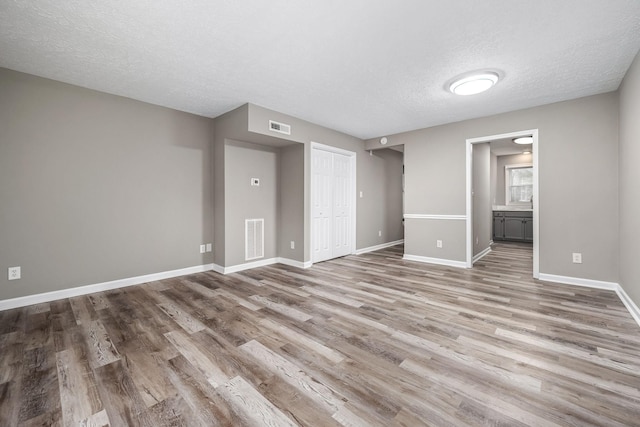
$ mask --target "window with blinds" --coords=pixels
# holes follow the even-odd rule
[[[533,191],[533,169],[531,165],[514,165],[505,167],[506,199],[506,205],[527,205],[532,203]]]

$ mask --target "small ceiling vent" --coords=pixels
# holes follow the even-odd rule
[[[292,134],[291,133],[291,127],[290,125],[269,120],[269,130],[280,133],[288,135]]]

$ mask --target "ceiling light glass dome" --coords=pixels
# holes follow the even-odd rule
[[[496,73],[490,72],[483,72],[458,79],[452,83],[449,88],[452,93],[459,95],[471,95],[483,92],[489,89],[497,83],[499,77]]]

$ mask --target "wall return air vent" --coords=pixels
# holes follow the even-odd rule
[[[250,260],[264,257],[264,219],[245,219],[245,260]]]
[[[292,134],[291,133],[291,126],[287,124],[282,123],[270,120],[269,121],[269,130],[280,133],[288,135]]]

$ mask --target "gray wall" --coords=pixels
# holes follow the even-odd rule
[[[368,151],[364,151],[364,144],[362,140],[300,119],[251,104],[249,104],[248,127],[253,135],[264,135],[273,140],[273,132],[268,131],[268,121],[273,120],[292,125],[291,136],[286,136],[287,141],[305,143],[304,162],[304,234],[306,238],[304,244],[304,261],[311,261],[310,240],[310,199],[310,159],[311,153],[310,142],[315,142],[351,151],[356,153],[356,191],[363,191],[364,198],[357,198],[356,211],[356,249],[365,248],[378,244],[397,240],[402,238],[396,223],[392,221],[388,224],[385,218],[395,217],[393,210],[401,209],[401,202],[399,208],[394,205],[385,205],[383,201],[396,199],[401,200],[401,187],[391,187],[392,194],[382,195],[388,187],[382,187],[377,179],[373,180],[368,177],[385,175],[385,165],[389,162],[391,170],[398,167],[398,156],[393,154],[383,157],[370,156]],[[381,229],[384,239],[378,239],[378,233]]]
[[[366,248],[385,243],[403,239],[404,229],[402,221],[402,175],[403,153],[389,149],[380,149],[369,153],[365,151],[365,167],[359,177],[358,185],[362,192],[362,198],[358,195],[358,210],[363,210],[358,217],[358,248]]]
[[[620,283],[630,297],[640,307],[640,265],[638,258],[640,251],[640,109],[640,53],[635,59],[624,80],[620,90],[620,146],[619,150],[620,220],[619,224],[620,234],[619,250],[620,258]]]
[[[214,202],[214,213],[212,218],[214,231],[213,260],[216,265],[222,266],[226,266],[225,255],[225,245],[226,239],[225,222],[225,149],[227,138],[239,137],[237,129],[244,130],[247,126],[247,115],[248,105],[245,105],[224,114],[216,118],[213,122],[214,131],[212,156],[213,172]]]
[[[215,119],[215,195],[216,214],[214,218],[216,242],[215,263],[227,267],[244,263],[244,252],[240,252],[239,242],[244,243],[244,229],[232,224],[249,211],[259,209],[256,198],[243,199],[241,204],[234,201],[240,193],[235,185],[228,182],[232,174],[236,180],[238,174],[249,173],[258,166],[249,154],[236,151],[231,159],[226,155],[230,140],[242,141],[260,147],[271,147],[278,153],[276,157],[278,176],[274,199],[269,201],[269,212],[274,202],[276,207],[275,238],[275,252],[266,253],[265,258],[277,256],[299,261],[310,261],[310,224],[309,217],[310,171],[309,166],[310,142],[316,142],[356,152],[357,191],[363,191],[363,198],[357,198],[356,215],[356,249],[402,239],[402,154],[393,150],[383,150],[372,155],[363,150],[363,140],[252,104],[247,104]],[[291,136],[271,132],[268,127],[269,119],[291,125]],[[295,250],[290,249],[291,240],[296,242]],[[219,208],[221,198],[224,209]],[[219,180],[224,180],[224,185],[220,184]]]
[[[497,203],[497,156],[491,152],[490,157],[490,201],[491,205],[495,205],[499,203]]]
[[[490,148],[488,143],[472,144],[472,151],[473,155],[472,162],[473,175],[472,178],[473,200],[472,214],[473,216],[473,255],[476,255],[490,247],[490,242],[492,238],[492,207],[490,201],[491,196],[490,185]]]
[[[278,179],[279,183],[278,210],[278,256],[300,262],[304,262],[304,144],[296,144],[281,148],[279,155]],[[294,242],[294,250],[290,245],[290,241]]]
[[[385,149],[378,152],[382,158],[385,175],[381,184],[380,189],[384,185],[386,189],[381,211],[385,214],[385,223],[382,229],[385,233],[382,237],[383,242],[388,242],[404,239],[403,210],[403,171],[404,153],[389,149]]]
[[[405,144],[405,180],[407,213],[458,215],[465,215],[465,139],[480,137],[535,128],[539,128],[540,236],[540,273],[616,282],[618,278],[618,143],[618,96],[616,92],[533,108],[389,136],[389,144]],[[464,235],[464,221],[413,220],[407,222],[405,232],[407,254],[465,261],[465,241],[458,236]],[[582,252],[584,264],[572,264],[571,252]],[[438,251],[435,247],[435,236],[443,240],[445,248]],[[365,141],[365,148],[378,146],[378,139]]]
[[[212,133],[212,120],[188,114],[4,69],[0,69],[0,290],[0,299],[5,299],[211,263],[212,254],[199,254],[199,245],[213,241],[212,174],[210,144]],[[9,266],[22,266],[22,279],[8,282],[6,272]]]
[[[496,164],[496,177],[495,200],[496,200],[495,205],[506,205],[506,197],[505,190],[506,192],[505,181],[505,166],[520,164],[533,164],[532,154],[515,154],[517,155],[498,156]]]
[[[264,218],[264,259],[277,257],[277,196],[278,186],[277,157],[278,149],[271,147],[243,142],[227,140],[225,148],[225,257],[226,267],[258,260],[245,261],[245,219]],[[251,178],[259,178],[260,186],[251,186]]]

